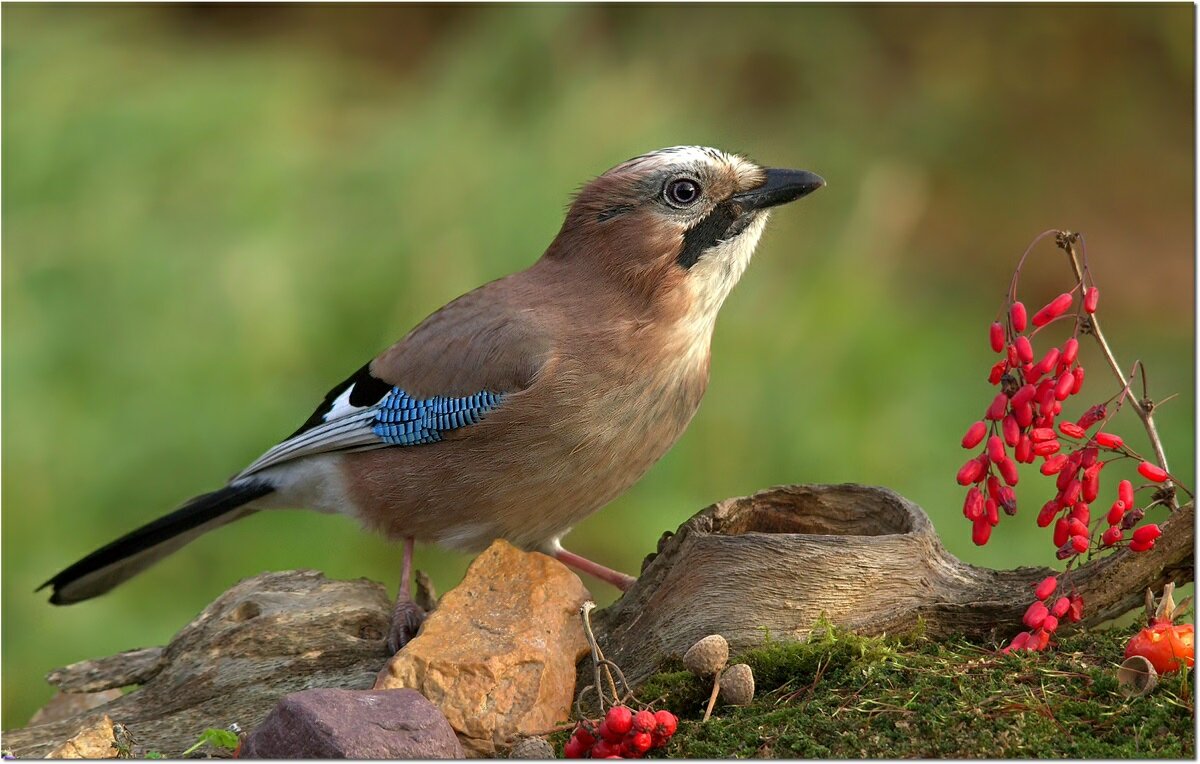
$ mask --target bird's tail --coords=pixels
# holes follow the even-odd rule
[[[244,505],[273,491],[275,487],[264,481],[244,481],[193,498],[180,508],[109,543],[60,572],[39,588],[53,587],[50,603],[58,605],[72,604],[103,594],[177,550],[204,533],[256,512]]]

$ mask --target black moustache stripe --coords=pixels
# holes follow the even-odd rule
[[[732,205],[727,202],[718,205],[702,220],[684,233],[682,248],[677,258],[677,264],[688,270],[697,263],[705,251],[730,235],[730,230],[739,218]]]

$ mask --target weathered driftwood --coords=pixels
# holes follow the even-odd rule
[[[2,743],[20,758],[43,756],[88,723],[107,714],[133,734],[135,756],[152,750],[176,757],[194,742],[204,729],[236,723],[248,731],[257,726],[284,694],[309,688],[369,689],[389,656],[384,642],[392,606],[382,585],[367,580],[331,581],[314,570],[264,574],[241,582],[222,595],[174,637],[169,646],[128,652],[107,658],[74,664],[50,673],[49,680],[61,689],[82,692],[141,683],[140,688],[89,712],[60,721],[5,732]]]
[[[698,639],[717,632],[726,637],[735,653],[762,644],[765,638],[803,638],[822,613],[834,624],[866,634],[907,632],[922,622],[926,633],[934,637],[961,634],[974,639],[1006,638],[1020,629],[1021,616],[1032,600],[1031,583],[1052,572],[1044,567],[995,570],[964,564],[945,550],[924,510],[890,490],[849,484],[774,487],[751,496],[722,501],[701,511],[660,541],[658,552],[645,560],[639,580],[616,603],[592,615],[597,638],[607,658],[619,664],[633,684],[653,673],[670,656],[680,656]],[[1066,588],[1081,593],[1086,605],[1082,627],[1099,623],[1139,605],[1148,586],[1158,591],[1166,581],[1184,582],[1193,578],[1194,505],[1188,504],[1170,517],[1154,550],[1136,554],[1123,550],[1074,570],[1063,578]],[[590,660],[583,659],[577,690],[591,683]]]

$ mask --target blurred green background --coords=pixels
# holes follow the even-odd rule
[[[1048,562],[1054,549],[1032,518],[1053,487],[1023,467],[1022,514],[1001,524],[987,548],[974,548],[953,475],[965,456],[957,441],[990,401],[988,331],[1017,258],[1036,233],[1055,226],[1085,231],[1110,335],[1124,364],[1145,360],[1156,396],[1181,393],[1160,411],[1160,428],[1179,478],[1194,484],[1193,8],[1189,6],[651,6],[89,7],[5,5],[3,29],[3,725],[20,725],[52,694],[42,675],[68,662],[164,642],[228,585],[264,570],[313,567],[336,577],[368,576],[395,586],[400,552],[341,517],[265,513],[209,536],[108,596],[69,608],[53,608],[33,589],[67,563],[230,476],[306,417],[327,389],[452,297],[533,262],[556,232],[571,193],[583,181],[632,155],[689,142],[744,152],[763,163],[808,168],[828,178],[829,188],[777,214],[751,268],[728,302],[716,330],[710,391],[687,435],[642,482],[566,539],[580,552],[632,572],[660,535],[712,501],[780,483],[853,481],[891,486],[927,509],[953,553],[991,567]],[[1021,280],[1021,295],[1034,309],[1070,284],[1065,262],[1049,243],[1037,251]],[[426,547],[417,556],[442,591],[456,583],[469,558]],[[1093,346],[1084,344],[1090,381],[1072,413],[1116,391]],[[1117,430],[1145,451],[1145,437],[1129,413]],[[602,601],[613,591],[589,580]]]

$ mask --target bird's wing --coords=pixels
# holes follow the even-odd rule
[[[510,303],[496,281],[457,299],[424,320],[411,333],[332,389],[305,423],[288,438],[265,453],[237,476],[242,478],[278,464],[316,453],[426,444],[440,441],[445,433],[479,422],[491,411],[502,405],[506,397],[527,388],[552,354],[552,341],[531,312]]]

